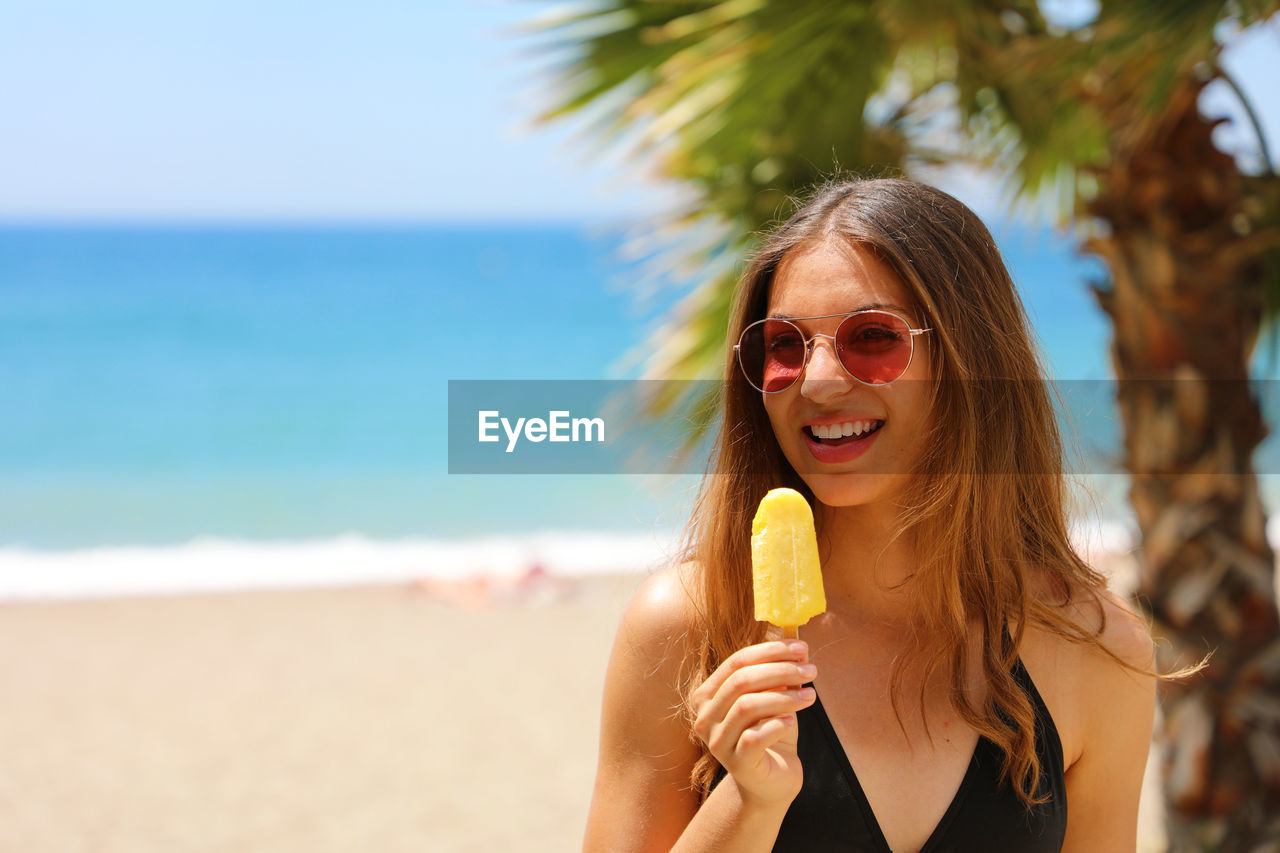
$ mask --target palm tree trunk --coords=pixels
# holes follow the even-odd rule
[[[1165,786],[1171,850],[1280,851],[1280,621],[1277,616],[1273,555],[1265,536],[1265,517],[1250,457],[1267,433],[1248,376],[1248,363],[1259,329],[1263,309],[1257,262],[1246,250],[1251,219],[1240,204],[1243,177],[1232,159],[1212,146],[1212,123],[1200,116],[1195,104],[1203,83],[1189,83],[1175,93],[1159,123],[1114,139],[1110,165],[1099,173],[1100,192],[1087,208],[1106,228],[1085,245],[1108,264],[1112,285],[1097,289],[1098,300],[1114,324],[1113,356],[1132,506],[1142,533],[1140,594],[1153,619],[1162,671],[1193,663],[1212,650],[1208,665],[1196,675],[1162,684]]]

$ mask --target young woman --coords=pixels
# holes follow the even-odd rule
[[[1064,506],[1063,453],[1052,406],[1019,298],[988,231],[970,210],[938,189],[902,180],[874,180],[828,185],[771,236],[745,272],[733,311],[718,443],[689,528],[689,559],[647,579],[623,618],[606,679],[600,761],[585,841],[588,851],[941,851],[1110,853],[1135,849],[1137,805],[1153,719],[1152,647],[1149,632],[1070,546]],[[749,524],[769,488],[797,488],[814,508],[828,609],[791,640],[753,618]]]

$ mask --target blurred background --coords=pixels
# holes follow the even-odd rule
[[[567,7],[539,2],[181,3],[15,2],[0,13],[0,601],[0,639],[10,651],[4,668],[9,745],[30,758],[0,772],[0,849],[342,849],[367,826],[392,827],[377,850],[434,838],[426,849],[486,849],[542,831],[551,850],[578,836],[589,789],[599,672],[628,583],[671,553],[696,480],[686,476],[449,476],[445,449],[448,379],[605,379],[661,375],[662,364],[689,376],[706,367],[673,342],[672,328],[714,329],[709,290],[748,246],[750,230],[785,211],[787,164],[764,157],[736,179],[724,162],[744,145],[783,150],[775,121],[754,132],[735,90],[698,87],[753,78],[719,52],[736,25],[789,34],[789,20],[815,20],[775,4],[705,3],[647,22],[624,3]],[[1112,322],[1088,287],[1113,275],[1081,242],[1102,232],[1056,170],[1066,156],[1027,158],[1034,146],[999,136],[991,108],[956,107],[971,90],[1006,92],[966,71],[964,51],[938,61],[937,33],[905,32],[915,55],[880,57],[862,100],[821,99],[817,112],[842,125],[841,104],[861,104],[873,127],[860,150],[797,118],[791,151],[815,174],[904,167],[967,201],[992,228],[1022,294],[1054,379],[1110,381]],[[405,809],[380,819],[376,795],[392,748],[358,752],[380,715],[341,704],[356,682],[396,704],[406,671],[425,710],[440,695],[420,684],[456,680],[428,641],[443,624],[477,668],[515,665],[495,650],[531,641],[592,647],[573,701],[576,752],[548,823],[496,825],[456,802],[448,814],[426,813],[413,791],[457,777],[425,762],[387,796]],[[1266,174],[1280,134],[1280,34],[1268,5],[1240,4],[1171,23],[1222,47],[1195,96],[1200,115],[1223,119],[1212,139],[1248,175]],[[1141,537],[1119,448],[1110,448],[1114,465],[1083,478],[1098,500],[1080,519],[1082,541],[1104,560],[1126,556]],[[201,791],[173,805],[205,834],[147,822],[152,797],[124,783],[138,710],[160,695],[175,703],[144,787]],[[1057,1],[986,12],[1003,34],[1090,43],[1111,6]],[[333,725],[265,769],[224,757],[252,751],[236,709],[255,696],[274,708],[259,736],[277,750],[294,712],[325,707]],[[347,748],[366,757],[364,785],[324,787],[308,758]],[[287,817],[237,821],[231,813],[260,794],[263,777],[303,800]],[[290,693],[278,671],[318,665],[306,648],[331,650],[339,661]],[[907,122],[933,153],[875,159]],[[564,746],[516,740],[534,777]],[[275,623],[279,644],[216,652],[229,636],[251,637]],[[225,677],[224,715],[197,726],[209,685]],[[183,705],[170,694],[193,667],[210,677]],[[959,68],[949,100],[912,87],[946,73]],[[46,759],[52,719],[82,740]],[[733,147],[698,125],[710,116],[739,134]],[[108,780],[81,772],[84,755],[119,768]],[[238,598],[251,588],[295,589],[302,598]],[[401,708],[402,737],[422,737],[423,717]],[[701,76],[671,62],[678,46],[706,65]],[[395,600],[340,589],[392,584]],[[531,802],[518,777],[508,790],[512,810]],[[1263,465],[1260,490],[1268,507],[1280,496]],[[564,703],[563,693],[529,683],[539,702]],[[1254,376],[1269,376],[1265,346],[1251,358]],[[33,785],[71,797],[22,800]],[[1160,68],[1144,68],[1151,92],[1163,92]],[[739,110],[723,117],[705,105],[717,97]],[[421,643],[420,659],[387,653]],[[371,645],[366,656],[349,652],[354,636]],[[507,708],[508,696],[495,692],[485,708]],[[573,619],[592,634],[561,634]],[[699,137],[715,163],[697,161]],[[1016,97],[996,105],[1017,118]],[[937,48],[926,62],[916,36]],[[481,731],[475,751],[495,748]]]
[[[521,28],[539,7],[512,3],[389,4],[367,9],[289,4],[167,7],[142,2],[114,8],[73,4],[9,6],[2,50],[7,93],[4,189],[0,203],[0,377],[5,413],[0,438],[0,550],[80,552],[79,563],[14,564],[0,582],[9,595],[39,594],[68,572],[108,593],[113,584],[182,587],[191,564],[168,560],[160,577],[107,577],[107,564],[89,565],[105,545],[172,548],[177,561],[194,541],[305,542],[491,539],[549,531],[643,533],[680,524],[640,479],[447,477],[445,401],[448,379],[621,378],[623,354],[640,344],[672,296],[636,293],[636,262],[620,252],[629,229],[661,207],[666,190],[625,166],[590,157],[571,126],[534,130],[538,104],[550,102],[545,64]],[[234,580],[286,581],[274,557]],[[359,578],[372,567],[315,567]]]
[[[168,8],[146,3],[10,5],[4,30],[4,191],[0,195],[0,394],[0,548],[9,553],[235,541],[460,540],[551,531],[670,532],[683,522],[688,481],[621,477],[448,477],[444,411],[448,379],[591,379],[639,376],[679,298],[701,280],[664,267],[660,255],[682,245],[678,229],[654,234],[683,203],[688,189],[661,173],[658,153],[627,157],[627,140],[589,132],[593,114],[538,123],[566,92],[556,73],[565,53],[540,29],[559,8],[537,3],[474,2],[430,8],[391,3],[371,8],[227,5]],[[928,174],[984,215],[1007,256],[1056,379],[1099,380],[1110,377],[1107,322],[1085,284],[1105,274],[1043,210],[1010,211],[997,179],[954,165]],[[1268,75],[1276,70],[1274,28],[1234,38],[1225,57],[1267,128],[1280,121]],[[1205,111],[1236,119],[1220,129],[1227,143],[1246,149],[1253,140],[1237,99],[1223,86],[1205,92]],[[44,583],[25,570],[0,576],[0,588],[15,596]],[[181,585],[181,566],[164,569]]]

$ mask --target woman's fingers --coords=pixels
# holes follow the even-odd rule
[[[741,694],[758,692],[786,687],[798,687],[806,683],[816,676],[817,670],[813,664],[794,662],[776,662],[760,664],[740,669],[727,677],[718,694]]]
[[[796,712],[816,702],[815,689],[799,687],[815,678],[817,668],[808,662],[808,646],[799,640],[762,643],[739,650],[725,660],[690,697],[695,715],[694,730],[716,759],[736,778],[738,784],[764,797],[794,796],[799,770],[794,748],[798,731]],[[767,752],[777,746],[776,754]]]
[[[797,729],[797,717],[793,714],[767,718],[744,730],[737,743],[737,757],[744,763],[753,765],[759,762],[766,750],[774,746],[785,737],[795,738]]]
[[[723,726],[740,733],[753,726],[762,720],[772,717],[792,714],[810,705],[814,700],[815,692],[813,688],[806,688],[744,695],[736,701],[725,718]]]
[[[796,712],[816,702],[815,689],[800,687],[815,678],[817,669],[808,662],[808,645],[799,640],[765,642],[741,649],[728,657],[689,698],[695,715],[694,730],[718,762],[733,776],[741,790],[769,801],[794,798],[802,777],[795,749],[798,733]]]
[[[812,687],[795,690],[781,690],[762,693],[751,693],[740,696],[734,701],[724,716],[708,726],[705,739],[713,754],[722,762],[739,751],[743,735],[767,719],[792,715],[799,710],[812,704],[816,694]]]
[[[801,663],[808,661],[808,645],[799,639],[787,641],[771,641],[746,647],[735,652],[720,665],[694,693],[694,699],[697,700],[700,694],[708,698],[718,692],[724,682],[736,672],[745,667],[767,662],[786,661]]]
[[[694,695],[696,716],[695,731],[699,723],[712,724],[725,718],[734,704],[744,697],[758,694],[767,696],[781,690],[796,688],[814,678],[817,669],[811,664],[790,661],[761,663],[745,666],[732,672],[722,679],[719,689],[710,695]]]

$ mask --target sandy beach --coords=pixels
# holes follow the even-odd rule
[[[579,848],[594,772],[603,672],[616,623],[639,576],[581,579],[562,597],[545,590],[512,601],[501,595],[485,605],[465,596],[449,602],[435,591],[399,586],[0,605],[0,755],[0,851],[19,853],[200,853],[258,851],[565,851]]]
[[[0,823],[0,851],[7,853],[349,853],[353,851],[566,851],[579,849],[594,776],[603,673],[617,622],[641,574],[517,586],[426,582],[410,585],[0,604]],[[1160,849],[1155,813],[1144,814],[1144,853]]]

